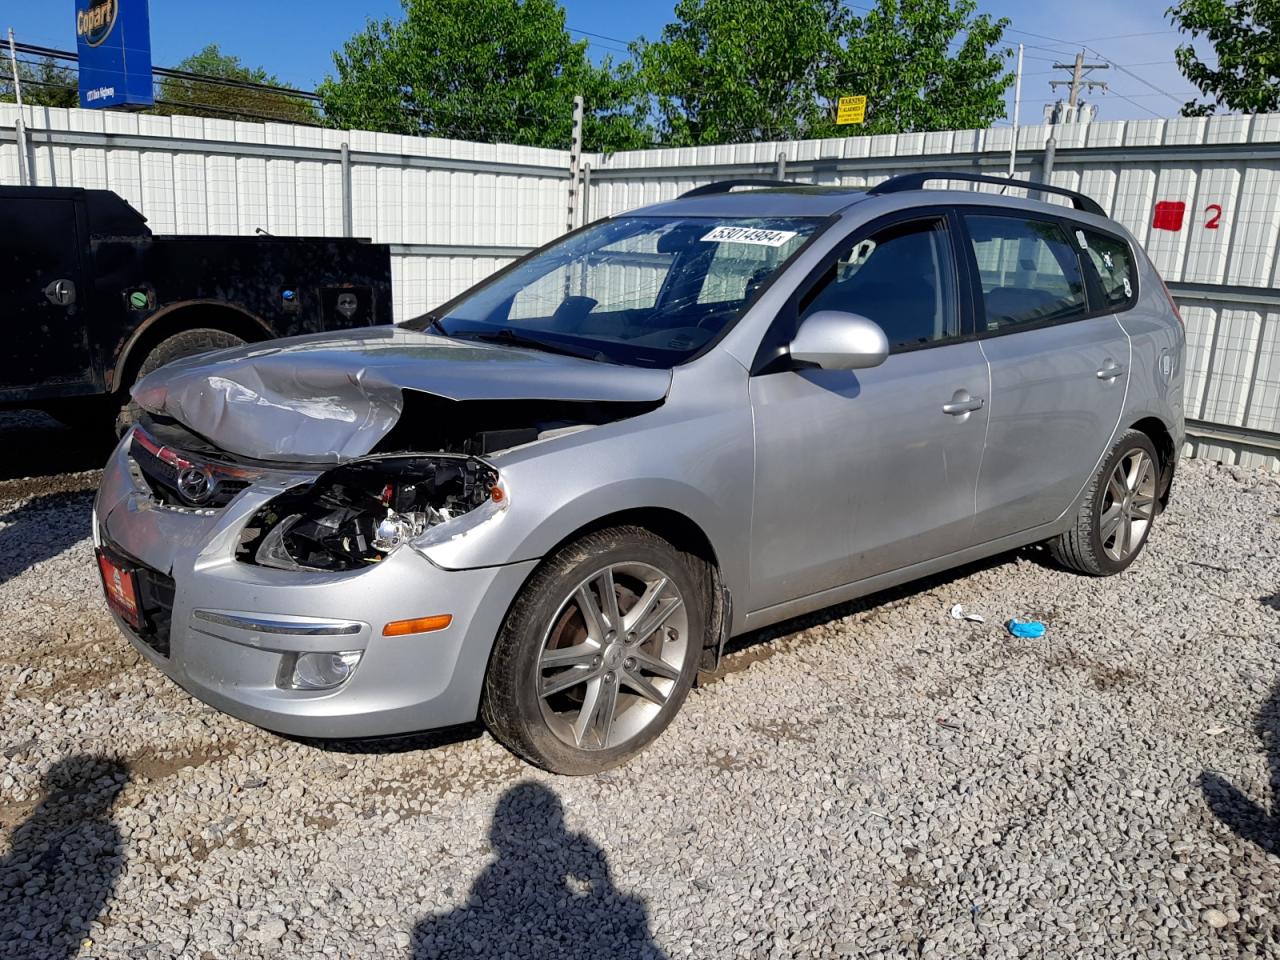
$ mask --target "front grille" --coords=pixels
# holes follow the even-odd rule
[[[138,632],[139,637],[159,655],[167,658],[170,654],[170,639],[175,591],[175,582],[171,577],[149,568],[139,566],[136,572],[142,616],[142,627]]]
[[[163,504],[186,508],[218,509],[225,506],[237,495],[250,484],[250,480],[228,477],[225,470],[216,465],[197,463],[157,443],[138,430],[130,447],[130,456],[153,496]],[[193,496],[190,489],[184,491],[179,479],[185,474],[204,478],[197,483],[203,483],[200,494]]]
[[[123,566],[133,571],[137,587],[141,623],[138,628],[130,628],[134,634],[159,655],[166,658],[170,657],[170,643],[176,587],[173,578],[140,562],[103,536],[103,548],[105,553],[121,562]]]

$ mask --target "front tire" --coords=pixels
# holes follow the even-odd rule
[[[1158,456],[1151,440],[1141,431],[1129,430],[1116,441],[1094,476],[1079,509],[1074,525],[1049,543],[1050,554],[1064,567],[1093,576],[1110,576],[1121,572],[1133,562],[1144,547],[1159,508],[1158,497],[1161,472]]]
[[[697,560],[646,529],[627,526],[597,531],[560,550],[536,570],[513,604],[495,644],[486,677],[481,712],[486,725],[499,741],[528,761],[555,773],[577,775],[599,772],[625,762],[654,740],[670,723],[693,684],[707,633],[707,615]]]

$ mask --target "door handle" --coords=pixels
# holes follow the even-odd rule
[[[956,391],[951,401],[942,405],[943,412],[952,416],[963,416],[984,408],[984,398],[970,396],[966,390],[961,389]]]
[[[70,306],[76,302],[76,288],[73,281],[65,279],[57,279],[46,286],[43,292],[49,302],[57,306]]]
[[[1099,380],[1108,381],[1114,380],[1122,374],[1124,369],[1122,365],[1111,360],[1107,360],[1100,369],[1096,371],[1096,376]]]

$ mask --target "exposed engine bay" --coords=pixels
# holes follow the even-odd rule
[[[378,563],[397,547],[422,535],[427,530],[490,502],[503,506],[506,496],[495,469],[477,458],[453,454],[436,455],[367,457],[328,471],[313,483],[297,487],[271,501],[254,515],[244,530],[237,557],[246,562],[283,569],[342,571]]]
[[[485,504],[504,510],[506,493],[496,467],[484,458],[507,450],[648,412],[659,402],[606,402],[550,400],[487,400],[455,401],[416,391],[406,391],[400,419],[369,454],[330,468],[311,481],[291,488],[257,511],[245,527],[235,556],[243,562],[287,570],[346,571],[378,563],[397,547]],[[288,465],[229,454],[171,417],[144,413],[135,432],[130,455],[136,480],[147,485],[157,503],[169,508],[191,511],[220,510],[264,473],[295,469],[314,472],[316,463]]]

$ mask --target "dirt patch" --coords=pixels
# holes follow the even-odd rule
[[[101,482],[102,470],[91,470],[77,473],[22,478],[0,481],[0,503],[7,503],[38,495],[95,492]]]
[[[251,839],[245,826],[241,824],[232,830],[221,833],[214,838],[193,837],[186,842],[193,859],[198,862],[204,862],[214,853],[220,849],[229,848],[233,850],[241,850],[255,845]]]
[[[202,745],[180,754],[158,756],[150,755],[127,758],[130,769],[138,780],[155,781],[166,779],[175,775],[184,769],[201,767],[224,760],[231,755],[229,751],[210,745]]]
[[[791,742],[811,744],[816,742],[816,737],[812,735],[812,731],[817,727],[817,722],[810,720],[774,720],[776,721],[753,722],[749,724],[749,728],[761,734],[778,743]]]
[[[1139,673],[1126,667],[1113,666],[1093,660],[1075,651],[1068,649],[1056,655],[1046,658],[1046,666],[1074,670],[1081,670],[1087,672],[1095,689],[1105,691],[1128,685],[1139,678]]]
[[[39,804],[38,798],[27,801],[0,801],[0,829],[7,831],[13,829],[28,818]]]

